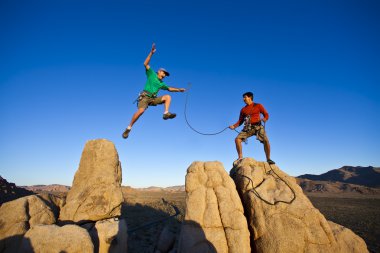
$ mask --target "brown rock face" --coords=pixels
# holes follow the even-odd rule
[[[99,240],[99,253],[112,253],[127,252],[127,235],[128,233],[126,220],[122,219],[118,220],[119,219],[109,219],[96,222],[95,227]]]
[[[0,208],[0,252],[17,252],[23,235],[31,228],[40,224],[54,224],[57,218],[47,202],[35,195],[30,195],[32,196],[23,197],[3,204]]]
[[[40,225],[34,227],[27,232],[24,237],[21,245],[20,252],[29,253],[61,252],[70,253],[93,253],[94,249],[92,241],[90,236],[86,230],[76,225],[68,225],[61,227],[54,225]]]
[[[205,252],[232,253],[240,253],[251,252],[249,240],[249,233],[246,219],[243,213],[243,208],[234,184],[232,180],[228,175],[220,162],[193,162],[187,171],[186,180],[186,215],[181,230],[178,249],[181,253],[194,252],[201,253]]]
[[[62,221],[73,221],[79,223],[86,221],[96,221],[115,217],[121,215],[121,205],[123,201],[123,197],[121,187],[121,166],[116,149],[113,143],[104,139],[100,139],[87,142],[83,151],[79,167],[75,175],[72,187],[68,193],[65,204],[61,210],[59,219]]]
[[[301,188],[297,185],[296,180],[280,170],[277,166],[268,164],[263,162],[258,162],[250,158],[245,158],[230,171],[231,176],[234,180],[244,206],[251,234],[251,247],[257,252],[301,252],[330,252],[334,253],[341,252],[368,252],[366,245],[362,239],[347,229],[341,229],[342,227],[329,224],[322,214],[315,208],[303,193]]]

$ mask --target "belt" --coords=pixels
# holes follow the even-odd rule
[[[142,96],[147,96],[151,98],[153,98],[157,97],[157,95],[152,93],[145,90],[144,89],[141,93]]]
[[[251,123],[251,125],[256,126],[261,126],[261,121],[257,121],[259,122]]]

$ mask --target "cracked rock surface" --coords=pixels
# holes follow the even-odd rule
[[[0,208],[0,252],[17,252],[23,235],[32,227],[42,224],[54,224],[57,219],[50,207],[42,198],[36,195],[31,195],[14,200],[3,204]]]
[[[234,180],[240,196],[243,203],[249,226],[251,237],[251,247],[257,252],[329,252],[333,253],[342,252],[368,252],[366,245],[363,239],[356,235],[350,230],[333,223],[329,223],[321,213],[312,204],[302,190],[297,184],[294,178],[281,171],[276,165],[272,165],[249,158],[245,158],[237,163],[235,163],[233,169],[229,173]]]
[[[72,187],[68,193],[65,204],[61,210],[59,219],[62,221],[73,221],[77,223],[83,223],[89,221],[96,221],[120,216],[121,212],[121,206],[124,201],[121,188],[121,166],[116,148],[112,142],[103,139],[92,140],[87,142],[81,156],[80,164],[74,178]]]
[[[182,227],[179,242],[178,251],[183,253],[190,252],[197,252],[240,253],[251,252],[247,222],[243,212],[243,207],[233,181],[225,170],[220,162],[193,162],[187,170],[186,181],[186,215]]]
[[[57,252],[80,253],[90,253],[94,252],[94,248],[90,236],[85,229],[75,225],[68,225],[61,227],[54,225],[38,225],[31,228],[24,236],[22,240],[20,251],[25,253],[46,252]]]

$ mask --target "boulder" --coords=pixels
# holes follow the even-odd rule
[[[330,225],[325,218],[312,204],[297,184],[295,179],[282,171],[275,165],[269,165],[268,163],[258,162],[250,158],[246,158],[234,164],[230,174],[234,180],[244,206],[251,234],[251,246],[257,253],[264,252],[330,252],[334,253],[341,252],[368,252],[365,245],[363,250],[362,244],[351,244],[352,241],[365,243],[361,238],[352,233],[339,233],[333,232]],[[351,248],[351,251],[345,251],[346,248]]]
[[[65,197],[57,196],[50,193],[41,193],[37,194],[41,199],[45,201],[45,202],[51,209],[54,213],[57,218],[58,219],[60,211],[63,206],[65,202]]]
[[[20,247],[20,252],[27,253],[54,253],[58,252],[73,253],[94,253],[94,248],[90,236],[86,230],[76,225],[68,225],[61,227],[54,225],[39,225],[32,228],[25,234]]]
[[[251,252],[250,248],[249,233],[246,219],[243,213],[243,207],[235,187],[234,183],[225,170],[220,162],[193,162],[187,170],[186,181],[186,214],[181,229],[178,248],[178,252],[186,253],[189,252],[196,252],[201,253],[205,252],[232,253],[240,253]]]
[[[9,252],[17,252],[23,235],[31,228],[37,225],[44,224],[53,224],[56,222],[57,218],[49,205],[52,203],[48,203],[40,197],[32,194],[31,196],[23,197],[3,204],[0,208],[0,252],[4,253]]]
[[[366,244],[364,240],[349,229],[342,226],[331,221],[327,221],[337,241],[337,251],[334,252],[354,253],[357,252],[368,252]]]
[[[95,248],[95,252],[104,253],[112,253],[127,252],[127,238],[128,234],[127,227],[127,223],[125,219],[112,218],[107,220],[97,221],[94,228],[90,232],[94,242],[94,237],[97,242],[96,248],[98,248],[97,252]]]
[[[64,222],[68,222],[73,221],[79,224],[90,221],[96,221],[110,218],[120,216],[121,212],[121,206],[123,202],[123,197],[121,187],[121,182],[122,178],[121,171],[121,166],[116,148],[112,142],[104,139],[98,139],[87,142],[83,151],[79,167],[75,175],[72,186],[67,196],[65,204],[61,210],[59,219]]]

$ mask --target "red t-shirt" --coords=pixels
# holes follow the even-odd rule
[[[262,114],[264,116],[265,120],[268,120],[269,116],[268,112],[265,109],[261,104],[256,103],[252,103],[249,105],[247,105],[241,109],[239,119],[234,125],[235,128],[239,126],[243,123],[246,116],[249,115],[250,115],[250,123],[253,124],[258,123],[260,120],[260,114]]]

